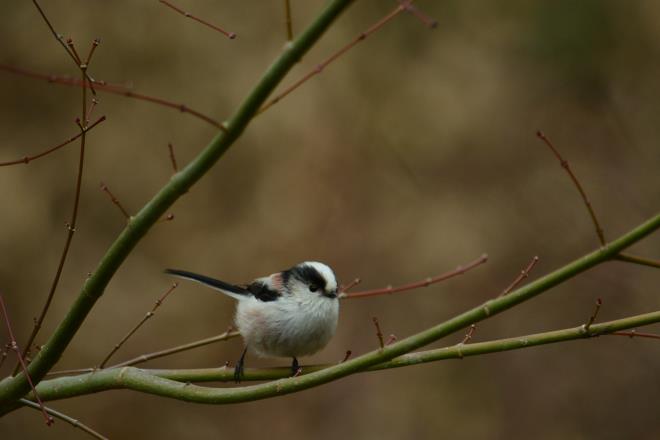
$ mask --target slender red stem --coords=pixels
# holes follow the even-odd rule
[[[147,312],[145,316],[124,336],[120,342],[115,345],[113,349],[109,352],[100,364],[99,368],[104,368],[107,363],[110,359],[123,345],[145,322],[152,317],[153,317],[156,311],[162,304],[167,297],[177,288],[178,284],[177,282],[174,282],[172,286],[157,300],[151,311]]]
[[[488,257],[485,253],[482,256],[464,266],[459,266],[456,269],[434,277],[430,277],[423,280],[395,287],[389,286],[384,288],[362,291],[348,294],[344,293],[340,293],[339,297],[342,299],[346,299],[361,298],[394,293],[398,292],[407,291],[427,286],[461,275],[474,268],[486,262]]]
[[[180,104],[160,98],[134,92],[121,85],[111,84],[104,81],[93,80],[94,88],[100,91],[149,102],[177,110],[183,113],[189,114],[221,130],[226,131],[226,129],[222,123],[198,111],[191,108],[184,104]],[[68,86],[88,88],[92,87],[89,81],[84,83],[77,79],[52,75],[44,74],[4,64],[0,64],[0,69],[14,74],[47,81],[51,83]]]
[[[237,35],[233,32],[229,32],[215,25],[210,23],[187,12],[181,9],[169,2],[165,0],[158,0],[163,4],[177,12],[187,18],[189,18],[214,30],[221,33],[230,39],[235,39]]]
[[[395,9],[365,31],[361,33],[349,43],[340,49],[325,60],[320,63],[312,70],[261,107],[257,114],[261,114],[313,77],[321,73],[327,66],[340,57],[366,38],[380,29],[386,24],[398,15],[405,10],[405,6],[400,4]]]
[[[30,162],[43,157],[58,150],[63,147],[71,143],[76,140],[82,136],[84,132],[87,132],[92,129],[97,125],[106,120],[106,116],[101,116],[100,118],[80,132],[63,142],[40,153],[30,156],[26,156],[20,159],[4,162],[0,162],[0,167],[21,164],[27,164]]]
[[[52,417],[48,415],[42,402],[36,390],[33,382],[29,374],[23,357],[17,343],[11,326],[9,317],[5,303],[2,295],[0,292],[0,305],[10,340],[9,348],[13,350],[17,355],[20,366],[28,381],[45,419],[47,425],[51,425],[54,421]]]
[[[100,186],[101,190],[105,192],[110,198],[113,204],[115,204],[121,212],[126,219],[130,219],[130,215],[122,205],[120,202],[114,195],[107,186],[107,185],[102,182],[101,181]]]
[[[510,285],[501,292],[499,296],[503,296],[508,294],[515,288],[525,279],[529,276],[530,271],[532,270],[539,260],[539,256],[534,256],[530,262],[520,273],[513,281]]]

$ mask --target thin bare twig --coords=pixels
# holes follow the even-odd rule
[[[520,274],[513,280],[511,284],[504,289],[498,296],[499,297],[504,296],[508,294],[520,284],[524,279],[528,278],[529,274],[539,260],[539,256],[534,256],[525,268],[521,270]],[[472,338],[476,332],[477,324],[472,324],[469,328],[463,339],[459,344],[465,344],[469,342]]]
[[[48,414],[53,416],[71,425],[75,428],[78,428],[95,438],[103,440],[107,440],[109,439],[78,420],[73,418],[53,409],[48,407],[44,407],[44,409]],[[40,405],[36,403],[27,399],[18,399],[24,405],[36,409],[40,409]]]
[[[113,365],[107,368],[115,368],[136,365],[151,360],[190,350],[196,348],[208,345],[213,343],[225,341],[236,337],[241,336],[239,332],[230,327],[228,330],[221,334],[211,337],[159,351],[138,356],[132,359]]]
[[[655,339],[660,340],[660,335],[658,334],[642,332],[639,332],[634,329],[630,331],[618,331],[610,333],[607,335],[624,336],[631,338],[636,337]]]
[[[595,321],[602,305],[602,301],[599,297],[596,301],[594,310],[588,321],[584,326],[585,331],[588,331],[591,326]]]
[[[537,131],[537,137],[543,141],[551,150],[571,179],[579,192],[586,207],[589,213],[601,246],[605,246],[606,240],[604,233],[593,208],[587,196],[576,175],[573,173],[567,160],[563,158],[552,142],[547,137],[543,132]],[[657,268],[660,268],[660,261],[637,256],[626,253],[621,253],[614,257],[614,258],[620,261]]]
[[[485,253],[482,256],[464,266],[460,266],[451,271],[434,277],[430,277],[423,280],[395,287],[389,286],[382,288],[352,293],[348,294],[343,292],[339,294],[339,299],[347,299],[367,297],[406,291],[428,286],[463,274],[472,269],[486,262],[488,257]]]
[[[47,425],[49,426],[54,422],[53,418],[48,415],[40,398],[36,390],[32,380],[27,370],[27,367],[16,340],[11,326],[9,317],[2,294],[0,292],[0,307],[6,326],[10,341],[8,347],[16,353],[19,363],[29,383],[44,417]]]
[[[238,36],[233,32],[229,32],[200,18],[197,17],[181,9],[169,2],[165,0],[158,0],[163,4],[187,18],[189,18],[214,30],[221,33],[230,39],[234,39]]]
[[[83,64],[81,59],[76,50],[72,39],[67,37],[66,44],[70,51],[73,56],[74,60],[79,67]]]
[[[414,16],[427,27],[430,29],[436,29],[438,25],[438,21],[434,19],[425,14],[421,11],[417,7],[413,5],[411,1],[399,0],[400,4],[402,4],[406,11],[410,13]]]
[[[34,342],[42,326],[51,304],[58,286],[76,228],[79,207],[85,156],[86,136],[89,127],[86,119],[87,115],[87,82],[87,64],[77,63],[81,74],[81,83],[83,84],[81,96],[81,115],[77,122],[81,131],[78,163],[74,193],[74,199],[69,223],[67,225],[67,235],[55,275],[54,277],[46,300],[39,316],[34,322],[34,326],[23,351],[22,358],[26,358],[29,354],[30,348]],[[33,1],[40,13],[56,37],[59,37],[53,29],[46,16],[39,6],[36,0]],[[13,374],[16,375],[19,369],[19,365],[15,365]],[[73,54],[74,59],[79,59],[77,53],[74,51],[69,54]],[[92,53],[94,48],[90,49],[90,58]],[[95,93],[93,87],[91,92]],[[95,41],[94,45],[99,45]]]
[[[285,20],[287,37],[287,41],[292,41],[293,39],[292,19],[291,10],[290,0],[284,0],[285,16]]]
[[[395,9],[365,31],[361,33],[349,43],[340,49],[325,60],[315,66],[316,67],[305,75],[300,79],[262,106],[256,115],[261,114],[280,101],[289,94],[313,77],[321,73],[327,66],[340,57],[369,36],[380,29],[386,24],[402,12],[405,11],[405,6],[399,4]]]
[[[385,344],[384,343],[383,334],[381,330],[379,322],[377,318],[378,317],[374,317],[373,316],[372,321],[376,329],[376,335],[378,339],[380,348],[381,350],[383,349]]]
[[[339,290],[338,290],[340,294],[346,292],[356,286],[361,282],[361,278],[356,278],[346,285],[344,285],[340,286]]]
[[[99,38],[95,38],[93,41],[92,45],[89,52],[84,64],[89,65],[91,61],[93,55],[97,47],[99,46],[100,42],[101,42]]]
[[[32,0],[39,13],[55,38],[61,45],[74,62],[78,68],[82,69],[82,65],[81,61],[72,45],[71,39],[68,39],[65,43],[63,36],[57,32],[55,30],[53,26],[43,10],[37,1],[38,0]],[[84,78],[83,83],[89,80],[89,87],[91,90],[93,95],[97,95],[93,85],[94,80],[89,76],[86,70],[83,73]],[[71,48],[68,43],[68,42],[71,42]],[[98,39],[94,41],[99,41]]]
[[[171,161],[174,172],[177,173],[178,171],[178,167],[172,143],[168,143],[169,154],[170,160]]]
[[[513,281],[510,285],[501,292],[499,296],[503,296],[508,294],[515,288],[525,279],[529,276],[530,271],[532,270],[539,260],[539,256],[534,256],[530,262],[520,273]]]
[[[95,109],[99,102],[96,98],[92,98],[91,103],[89,107],[88,111],[85,117],[85,125],[89,124],[90,119],[93,111]]]
[[[240,336],[239,332],[230,327],[227,331],[221,334],[211,337],[166,349],[151,353],[141,355],[136,357],[108,367],[106,369],[118,368],[127,366],[131,366],[143,363],[152,360],[187,351],[196,348],[212,344],[212,343],[221,342]],[[74,369],[54,371],[47,373],[47,377],[86,373],[96,371],[96,368],[83,368],[79,369]]]
[[[598,220],[594,210],[582,186],[574,173],[573,173],[567,160],[563,158],[559,152],[543,132],[539,130],[536,134],[538,138],[542,140],[550,149],[567,173],[573,182],[579,192],[586,207],[587,208],[596,231],[599,241],[603,247],[606,243],[606,239],[602,228]]]
[[[106,120],[106,116],[102,116],[92,124],[86,127],[84,131],[80,131],[75,135],[63,142],[40,153],[30,156],[24,156],[23,158],[11,161],[4,162],[0,162],[0,167],[21,164],[27,164],[30,162],[45,156],[71,143],[81,137],[83,133],[89,131],[97,125]]]
[[[637,264],[660,269],[660,260],[657,260],[641,257],[626,253],[621,253],[616,256],[616,259],[622,261]]]
[[[180,104],[157,97],[134,92],[121,85],[111,84],[101,80],[94,80],[94,85],[95,89],[104,92],[145,101],[177,110],[183,113],[189,114],[225,132],[227,128],[220,122],[198,111],[191,108],[184,104]],[[73,78],[44,74],[4,64],[0,64],[0,69],[11,73],[32,78],[39,79],[52,83],[67,86],[91,88],[89,81],[84,83],[77,79]]]
[[[147,312],[145,316],[123,337],[121,341],[114,346],[114,347],[107,355],[100,364],[100,369],[104,368],[106,364],[109,360],[121,347],[143,324],[149,319],[154,316],[157,309],[161,306],[164,301],[178,286],[178,282],[174,282],[170,288],[158,299],[156,301],[151,311]]]
[[[110,198],[113,204],[115,204],[127,220],[130,219],[131,216],[122,205],[119,201],[110,190],[107,185],[102,182],[101,181],[100,186],[101,190],[107,194]]]
[[[468,331],[465,335],[463,339],[459,344],[467,344],[472,338],[476,330],[476,324],[471,324]]]

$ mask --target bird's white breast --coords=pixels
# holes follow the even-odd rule
[[[248,348],[260,356],[295,357],[313,354],[325,346],[334,334],[337,325],[339,306],[339,300],[309,295],[301,297],[282,297],[276,301],[263,302],[253,298],[246,299],[238,303],[235,322],[243,337]]]

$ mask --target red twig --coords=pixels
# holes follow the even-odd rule
[[[71,143],[82,136],[84,132],[87,132],[92,129],[101,122],[105,121],[106,117],[102,116],[92,124],[87,127],[82,131],[63,142],[40,153],[36,154],[32,156],[26,156],[20,159],[4,162],[0,162],[0,167],[21,164],[27,164],[30,162],[45,156]]]
[[[399,1],[405,9],[406,11],[410,13],[414,16],[426,26],[430,29],[434,29],[437,28],[438,24],[437,20],[434,19],[425,14],[421,11],[409,1],[399,0]]]
[[[660,341],[660,335],[651,333],[639,332],[633,329],[634,330],[628,331],[620,331],[609,333],[609,335],[621,336],[625,336],[630,338],[637,337],[655,339],[659,339]]]
[[[660,260],[657,260],[638,256],[625,253],[620,253],[616,258],[618,260],[635,264],[651,267],[658,269],[660,269]]]
[[[80,198],[84,165],[86,141],[86,135],[89,128],[87,119],[87,87],[86,87],[88,77],[87,72],[88,65],[80,63],[77,64],[81,74],[82,91],[81,96],[81,116],[76,121],[81,131],[78,163],[74,193],[74,198],[70,220],[67,226],[67,235],[55,275],[54,277],[46,300],[39,316],[34,322],[34,326],[26,344],[20,360],[27,358],[31,347],[37,336],[42,326],[57,289],[74,235],[76,227]],[[36,0],[32,0],[51,30],[58,40],[66,47],[59,36],[54,30],[44,13],[39,6]],[[74,48],[72,52],[67,52],[75,59],[80,60]],[[14,376],[19,371],[19,364],[14,367]],[[95,94],[94,90],[90,84],[91,91]]]
[[[261,114],[313,77],[321,73],[327,66],[347,52],[370,35],[382,28],[386,24],[406,9],[404,5],[399,4],[395,9],[365,31],[361,33],[349,43],[340,49],[325,60],[320,63],[312,70],[261,107],[256,114]]]
[[[77,52],[74,45],[73,41],[71,38],[67,38],[66,43],[66,44],[74,58],[74,60],[79,67],[83,64],[80,57]]]
[[[602,301],[599,297],[596,301],[595,307],[593,312],[588,321],[584,326],[584,331],[588,331],[590,327],[594,322],[596,319],[600,309],[602,305]]]
[[[525,279],[529,276],[529,274],[539,260],[539,256],[534,256],[530,262],[520,273],[512,282],[512,283],[503,290],[498,296],[503,296],[508,294],[515,288]],[[476,332],[477,324],[472,324],[469,329],[464,338],[459,344],[465,344],[469,342],[472,338]]]
[[[88,66],[96,49],[99,45],[100,43],[100,39],[96,37],[93,41],[92,45],[89,52],[84,64]]]
[[[176,6],[165,0],[158,0],[163,4],[177,12],[185,17],[189,18],[214,30],[221,33],[230,39],[235,39],[237,35],[233,32],[229,32],[217,26],[212,24],[189,13],[181,9]]]
[[[547,138],[543,132],[537,131],[537,136],[548,146],[563,168],[564,168],[579,192],[586,207],[589,213],[601,246],[606,246],[606,239],[602,228],[591,204],[587,196],[576,175],[573,173],[567,160],[562,157],[551,141]],[[622,252],[614,258],[618,260],[649,267],[660,268],[660,261],[646,258]]]
[[[434,277],[430,277],[423,280],[395,287],[390,286],[383,288],[357,292],[349,294],[344,293],[340,293],[339,297],[343,299],[347,299],[367,297],[406,291],[428,286],[463,274],[472,269],[486,262],[488,257],[485,253],[482,256],[464,266],[460,266],[451,271]]]
[[[156,311],[162,304],[167,297],[177,288],[178,284],[177,282],[174,282],[170,288],[157,300],[151,311],[147,312],[145,316],[124,336],[120,342],[116,344],[112,350],[108,353],[101,363],[99,367],[104,368],[108,361],[135,332],[149,319],[154,315]]]
[[[501,292],[499,296],[503,296],[508,294],[524,280],[528,277],[530,272],[534,267],[539,260],[539,256],[534,256],[530,262],[520,273],[513,281],[510,285]]]
[[[96,98],[92,98],[91,103],[87,112],[85,119],[85,125],[89,124],[89,121],[91,117],[93,110],[95,109],[99,102]]]
[[[153,103],[159,105],[175,109],[183,113],[187,113],[223,131],[227,129],[218,121],[210,117],[183,104],[179,104],[160,98],[134,92],[123,86],[108,83],[104,81],[97,80],[93,80],[93,85],[96,90]],[[76,87],[91,88],[91,83],[87,81],[83,84],[79,79],[43,74],[12,66],[0,64],[0,69],[14,74],[47,81],[56,84]]]
[[[376,335],[378,339],[381,351],[384,347],[384,343],[383,334],[380,327],[377,317],[372,317],[372,321],[376,329]]]
[[[174,172],[177,173],[178,171],[178,167],[174,152],[173,145],[170,143],[168,143],[169,155],[172,165]]]
[[[38,0],[32,0],[39,13],[53,35],[54,37],[61,45],[78,67],[82,69],[82,64],[80,59],[75,51],[72,47],[73,45],[71,39],[68,39],[65,43],[63,36],[55,31],[53,26],[43,10],[37,1]],[[89,87],[91,90],[93,95],[96,95],[96,92],[93,86],[93,80],[88,74],[86,70],[84,70],[83,75],[88,82],[89,80]],[[69,47],[69,41],[71,44]]]
[[[127,212],[119,201],[109,189],[102,181],[100,185],[101,190],[105,192],[110,198],[113,204],[115,204],[122,213],[126,219],[130,219],[131,215]]]
[[[18,358],[18,361],[29,383],[37,401],[45,419],[47,425],[50,426],[55,420],[49,415],[48,415],[40,398],[36,390],[32,380],[28,372],[24,359],[18,346],[12,330],[9,317],[2,294],[0,292],[0,303],[1,309],[8,333],[10,339],[9,348],[15,352]]]
[[[287,38],[288,42],[293,40],[292,17],[291,11],[290,0],[284,0],[285,14],[285,22],[286,26]]]
[[[464,338],[460,343],[461,344],[465,344],[469,342],[472,338],[475,332],[477,327],[476,324],[471,324],[468,331],[465,335]]]
[[[594,210],[582,186],[574,173],[573,173],[567,160],[563,158],[559,152],[554,146],[552,142],[547,138],[543,132],[537,131],[537,137],[543,141],[547,145],[570,177],[580,194],[593,222],[600,244],[604,246],[606,243],[604,232],[598,220]]]
[[[344,285],[340,286],[339,291],[340,295],[342,293],[344,293],[351,289],[357,285],[361,282],[361,279],[359,278],[355,278],[355,279],[346,285]]]
[[[115,368],[134,365],[155,359],[186,351],[213,343],[225,341],[240,336],[240,334],[233,326],[229,326],[227,330],[223,333],[218,335],[189,343],[151,353],[141,355],[135,358],[113,365],[107,368]]]

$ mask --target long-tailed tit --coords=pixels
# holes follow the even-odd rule
[[[338,286],[336,278],[331,268],[321,262],[303,262],[289,269],[256,279],[247,285],[235,285],[219,280],[187,271],[166,269],[166,273],[201,283],[238,300],[235,318],[235,323],[245,342],[245,347],[234,371],[234,379],[239,383],[243,373],[245,356],[248,349],[260,356],[293,358],[292,365],[292,375],[297,374],[299,367],[297,357],[313,354],[323,348],[335,333],[338,318],[339,304],[337,292]]]

